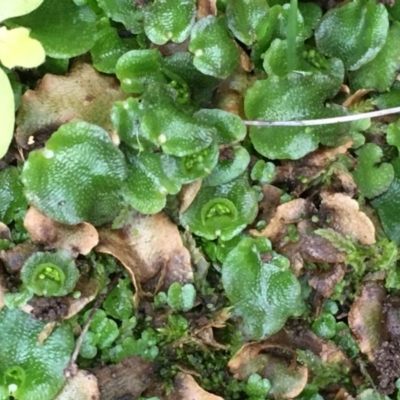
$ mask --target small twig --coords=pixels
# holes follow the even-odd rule
[[[95,313],[100,307],[103,302],[112,289],[117,285],[119,280],[122,275],[121,273],[118,273],[109,284],[105,292],[97,298],[96,302],[95,302],[86,322],[85,323],[78,339],[77,339],[75,347],[70,359],[64,371],[64,377],[69,378],[77,374],[78,368],[76,361],[81,348],[87,333],[90,325],[94,317]]]
[[[316,119],[309,120],[289,121],[255,121],[245,120],[243,121],[245,125],[256,126],[262,127],[265,126],[309,126],[324,125],[340,123],[344,122],[348,122],[387,115],[398,113],[400,112],[400,107],[396,107],[387,109],[350,115],[328,118]]]

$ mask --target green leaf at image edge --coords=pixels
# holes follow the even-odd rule
[[[348,70],[354,71],[375,58],[384,45],[387,37],[389,25],[388,14],[383,4],[379,4],[374,0],[356,0],[346,4],[343,6],[334,8],[328,11],[323,17],[315,32],[315,37],[317,48],[324,54],[328,56],[341,58]]]
[[[2,125],[1,129],[0,138],[0,160],[6,154],[13,137],[15,116],[14,94],[9,80],[3,69],[0,68],[0,105],[1,103],[0,112],[0,120]]]
[[[7,25],[12,27],[21,26],[31,29],[31,37],[38,40],[43,46],[48,56],[55,58],[70,58],[84,53],[91,49],[95,42],[96,38],[96,16],[92,10],[87,6],[78,7],[72,0],[44,0],[40,7],[29,14],[24,16],[7,20]]]
[[[372,205],[378,213],[380,219],[384,230],[389,239],[394,241],[400,246],[400,212],[399,214],[400,206],[400,159],[399,157],[392,161],[394,172],[394,178],[387,191],[372,201]]]
[[[47,323],[35,320],[19,309],[9,309],[5,307],[0,312],[0,360],[0,399],[4,393],[8,396],[10,385],[15,385],[14,398],[21,400],[52,400],[60,390],[66,379],[63,373],[72,352],[74,344],[74,339],[70,326],[66,324],[55,329],[43,343],[38,343],[38,337]]]

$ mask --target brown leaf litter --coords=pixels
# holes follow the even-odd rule
[[[272,242],[274,249],[285,256],[290,259],[292,268],[295,273],[299,274],[303,267],[304,261],[334,263],[342,263],[345,259],[345,254],[336,249],[328,240],[314,234],[313,232],[318,226],[310,220],[314,216],[318,216],[319,212],[311,201],[307,199],[300,198],[278,205],[275,210],[275,213],[269,221],[266,227],[260,232],[256,230],[251,230],[250,233],[254,236],[261,236],[266,237]],[[288,240],[288,230],[290,226],[295,226],[299,238],[295,241]],[[270,209],[269,215],[273,214]]]
[[[308,370],[305,366],[300,365],[295,362],[295,350],[286,344],[275,343],[268,339],[263,341],[245,344],[233,357],[228,364],[229,369],[236,379],[243,380],[247,380],[251,374],[257,373],[271,382],[271,389],[269,394],[275,398],[286,399],[290,399],[299,395],[304,389],[308,380]]]
[[[81,120],[101,126],[111,134],[112,130],[110,115],[111,108],[115,101],[124,100],[127,96],[121,89],[117,78],[98,73],[91,65],[84,63],[76,63],[65,76],[46,74],[35,90],[27,90],[22,97],[16,120],[17,127],[16,132],[17,143],[23,148],[30,149],[41,147],[44,141],[63,124],[73,120]]]
[[[223,398],[210,393],[206,391],[200,387],[192,376],[181,372],[176,375],[174,382],[174,388],[172,392],[167,396],[165,400],[224,400]]]
[[[383,315],[383,309],[386,296],[385,290],[380,282],[366,282],[363,285],[359,294],[355,299],[350,309],[348,316],[348,321],[349,327],[355,337],[361,352],[367,355],[370,361],[374,361],[374,353],[377,348],[382,345],[383,341],[386,340],[385,323]]]
[[[340,155],[344,155],[352,145],[352,141],[348,141],[340,146],[333,148],[320,148],[310,153],[298,160],[291,160],[283,161],[281,165],[277,167],[273,183],[284,183],[290,186],[292,194],[298,196],[309,188],[310,184],[319,177],[329,170],[331,166],[337,159]],[[342,172],[336,169],[334,174],[339,174]]]
[[[261,341],[248,343],[244,344],[228,363],[228,368],[235,378],[241,380],[245,380],[253,373],[257,373],[271,381],[272,387],[272,392],[269,392],[276,398],[294,398],[303,390],[308,381],[310,381],[312,373],[308,368],[296,362],[296,350],[298,349],[310,351],[318,357],[325,363],[339,363],[343,368],[350,369],[352,365],[348,358],[341,348],[330,341],[321,339],[310,330],[306,328],[299,327],[289,330],[282,330],[266,339]]]
[[[153,377],[154,377],[155,365],[151,362],[145,360],[138,356],[130,356],[125,358],[119,363],[111,365],[96,367],[92,372],[97,378],[101,394],[101,400],[114,400],[125,396],[136,399],[149,387],[154,384]]]
[[[47,249],[55,249],[64,251],[76,258],[79,254],[87,255],[99,242],[99,237],[96,229],[90,224],[85,222],[75,225],[68,225],[57,222],[53,220],[41,213],[33,207],[29,207],[24,220],[24,226],[30,235],[32,240],[45,245]]]
[[[66,383],[59,394],[53,400],[100,400],[100,393],[96,377],[88,372],[83,370],[79,370],[76,375],[68,379]]]
[[[324,298],[329,298],[333,295],[336,285],[342,281],[346,273],[347,267],[343,264],[339,263],[333,267],[328,270],[322,271],[316,271],[308,281],[309,285],[316,291],[318,295],[322,296]]]
[[[177,226],[171,222],[164,212],[153,215],[144,215],[136,212],[122,228],[115,230],[106,227],[99,229],[100,242],[95,251],[111,254],[120,261],[127,270],[135,286],[138,295],[142,294],[141,286],[147,283],[147,290],[157,291],[162,288],[167,288],[174,282],[186,283],[193,281],[193,274],[189,252],[183,244]]]
[[[0,253],[0,261],[2,261],[6,269],[10,274],[14,274],[19,272],[25,262],[30,256],[39,251],[39,247],[37,245],[30,242],[25,242],[17,245],[11,249],[7,250],[2,250]]]
[[[359,204],[356,200],[352,199],[347,195],[342,193],[331,193],[325,192],[320,194],[322,198],[321,207],[322,211],[331,217],[329,227],[345,236],[348,235],[363,245],[370,245],[375,243],[375,229],[374,225],[367,215],[359,209]]]

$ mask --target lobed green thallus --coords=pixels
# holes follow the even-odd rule
[[[86,221],[98,226],[113,222],[120,211],[128,206],[145,214],[152,214],[162,211],[171,197],[177,197],[184,185],[201,181],[201,187],[193,201],[179,216],[180,225],[206,240],[231,241],[223,258],[223,284],[237,315],[243,318],[243,330],[252,338],[264,338],[280,329],[288,317],[302,314],[300,284],[290,270],[288,261],[273,252],[268,240],[246,238],[236,242],[243,230],[254,222],[257,215],[259,196],[250,179],[262,184],[272,181],[275,172],[272,160],[299,159],[321,146],[336,146],[357,135],[360,124],[346,124],[312,127],[252,127],[247,131],[242,119],[275,120],[306,119],[347,115],[349,111],[333,101],[347,75],[353,88],[358,88],[365,79],[376,90],[385,90],[392,85],[399,67],[399,48],[395,46],[400,23],[390,23],[385,6],[373,0],[355,0],[322,14],[321,10],[315,3],[269,4],[264,0],[218,2],[218,14],[196,19],[196,0],[157,0],[141,6],[129,0],[65,1],[58,9],[53,0],[44,0],[42,5],[29,15],[5,21],[7,26],[25,26],[31,29],[31,35],[42,42],[48,56],[61,63],[68,59],[90,51],[95,68],[104,73],[115,73],[127,99],[115,103],[110,112],[111,132],[84,121],[69,122],[59,127],[40,150],[31,151],[22,171],[21,179],[27,201],[55,221],[73,225]],[[354,174],[363,196],[373,199],[387,232],[398,241],[399,230],[387,217],[398,205],[398,162],[376,164],[383,156],[371,143],[357,150],[359,162]],[[78,276],[74,262],[58,254],[38,253],[26,262],[21,273],[24,285],[39,296],[62,296],[72,291]],[[12,192],[21,193],[21,187],[13,183],[1,188],[0,195],[7,199],[8,207],[0,207],[0,217],[8,224],[23,202],[9,200]],[[235,92],[245,103],[234,114],[218,108],[219,103],[214,96],[218,87],[222,91]],[[241,50],[248,46],[250,58],[254,65],[254,74],[246,73],[240,64]],[[186,305],[179,288],[175,308],[184,311],[190,308],[193,292],[189,286]],[[397,145],[397,126],[392,126],[387,139]],[[14,168],[0,174],[2,181],[18,174]],[[8,376],[23,376],[17,367],[8,371]],[[120,26],[129,30],[129,38],[120,37]],[[48,14],[60,17],[48,28]],[[251,176],[248,171],[252,156],[255,161]],[[268,253],[269,262],[263,262],[263,253]],[[265,309],[274,318],[265,319]],[[394,20],[400,18],[392,11]]]
[[[392,40],[397,24],[389,32],[386,9],[372,0],[365,2],[358,0],[328,12],[322,18],[320,9],[316,5],[290,4],[269,6],[264,0],[228,3],[224,13],[196,20],[196,1],[179,2],[179,14],[171,1],[159,0],[144,7],[102,0],[95,6],[89,1],[84,6],[64,5],[59,9],[68,16],[76,11],[81,19],[94,20],[99,14],[98,29],[113,30],[111,21],[123,24],[135,34],[134,41],[121,41],[111,58],[104,52],[105,65],[99,45],[105,38],[100,34],[96,45],[75,40],[75,47],[58,54],[54,49],[57,38],[43,37],[43,45],[53,57],[71,56],[90,48],[100,70],[115,72],[129,98],[122,102],[116,102],[111,111],[111,122],[122,143],[118,148],[102,128],[82,121],[65,123],[47,142],[44,149],[31,152],[22,172],[22,180],[28,202],[58,222],[75,224],[86,221],[97,226],[114,221],[120,209],[128,205],[143,213],[157,213],[165,207],[167,196],[176,196],[185,184],[202,180],[202,187],[191,206],[181,216],[181,223],[193,232],[210,239],[220,237],[226,240],[235,236],[254,220],[257,206],[256,195],[250,184],[246,170],[250,162],[249,145],[241,146],[246,134],[246,129],[240,117],[226,111],[200,107],[211,100],[212,92],[223,79],[234,76],[239,62],[239,52],[235,39],[253,47],[252,57],[257,69],[262,66],[268,76],[261,74],[254,84],[244,81],[240,89],[245,99],[244,109],[246,118],[268,120],[317,118],[347,114],[346,109],[330,102],[340,89],[346,70],[356,73],[359,68],[372,62],[385,48],[386,39]],[[251,127],[250,133],[251,144],[259,154],[270,159],[297,159],[316,149],[319,144],[334,146],[341,144],[353,134],[352,125],[342,124],[328,127]],[[35,16],[50,10],[57,15],[59,10],[48,0],[34,12],[9,23],[14,26],[23,21],[40,40],[44,35]],[[166,56],[157,48],[149,49],[141,35],[159,46],[169,41],[180,43],[189,40],[188,52],[182,51]],[[326,27],[338,22],[344,32],[357,30],[349,47],[341,45],[346,35],[331,35]],[[367,34],[374,51],[366,53],[356,42]],[[316,49],[305,42],[313,33],[316,29]],[[387,86],[394,78],[393,65],[387,72]],[[366,18],[360,21],[352,17],[357,13],[365,13]]]
[[[0,360],[0,400],[7,400],[12,396],[18,400],[52,400],[66,381],[63,371],[66,366],[73,349],[74,341],[71,327],[67,324],[57,327],[43,343],[39,343],[38,337],[47,323],[32,319],[28,314],[20,310],[4,308],[0,313]]]
[[[346,115],[350,112],[334,100],[347,76],[354,91],[366,82],[370,88],[383,92],[392,86],[400,66],[397,42],[400,30],[398,9],[391,9],[391,23],[386,8],[374,0],[354,0],[323,14],[317,5],[308,3],[270,4],[265,0],[217,2],[218,14],[197,18],[195,0],[157,0],[150,2],[99,0],[44,0],[42,5],[28,15],[3,21],[7,27],[28,26],[32,36],[42,43],[48,57],[44,70],[52,63],[65,66],[69,58],[90,52],[94,67],[101,72],[116,75],[127,99],[115,103],[110,112],[110,131],[84,121],[74,121],[61,125],[40,150],[31,151],[20,175],[27,202],[55,221],[72,225],[86,221],[96,226],[112,223],[122,209],[132,208],[144,214],[153,214],[164,210],[169,200],[177,198],[184,185],[202,182],[193,202],[179,215],[179,225],[216,246],[216,259],[222,263],[222,283],[246,337],[256,340],[265,338],[280,330],[289,318],[304,313],[300,283],[290,268],[289,260],[275,253],[267,239],[246,237],[242,232],[257,218],[260,189],[251,185],[270,183],[275,173],[274,160],[297,160],[321,146],[337,146],[352,138],[356,141],[358,163],[353,175],[363,196],[372,200],[388,236],[400,244],[399,222],[392,219],[399,207],[400,167],[399,157],[388,163],[379,147],[371,143],[363,144],[358,134],[369,122],[311,127],[250,127],[248,136],[242,118],[264,120],[298,120]],[[53,399],[65,380],[62,373],[74,341],[68,325],[57,328],[41,347],[36,340],[44,325],[17,310],[5,308],[0,315],[0,398],[12,396],[18,400]],[[125,354],[145,354],[153,360],[159,351],[151,331],[144,331],[141,338],[120,338],[115,320],[131,317],[131,292],[127,290],[124,303],[116,294],[105,302],[107,313],[98,311],[81,353],[86,358],[96,357],[98,349],[110,351],[109,360],[120,361]],[[59,253],[36,253],[26,261],[20,273],[24,287],[39,296],[62,296],[72,292],[79,275],[73,260]],[[17,214],[26,207],[16,168],[11,167],[0,173],[0,219],[7,224],[22,219]],[[194,305],[196,294],[194,286],[173,284],[165,301],[176,312],[188,312]],[[377,104],[398,103],[400,88],[394,84],[395,94],[377,95]],[[398,124],[388,128],[387,144],[399,146]],[[236,95],[241,100],[227,111],[218,108],[226,104],[226,93]],[[244,47],[255,67],[249,74],[241,57]],[[268,391],[268,383],[254,377],[262,395]],[[17,338],[21,346],[10,349],[11,338]],[[117,308],[113,304],[123,302],[124,307]]]

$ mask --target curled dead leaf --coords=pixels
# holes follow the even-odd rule
[[[100,400],[100,393],[98,385],[97,378],[93,375],[87,371],[79,370],[73,377],[69,378],[59,394],[55,398],[54,400]]]
[[[231,373],[233,373],[236,379],[245,380],[253,373],[257,373],[271,382],[271,389],[269,393],[273,397],[279,399],[290,399],[296,397],[302,392],[306,385],[308,380],[308,368],[293,362],[295,359],[295,351],[290,348],[287,344],[280,344],[267,340],[264,341],[245,344],[233,357],[228,363],[228,367]]]
[[[267,222],[268,223],[274,214],[276,209],[279,205],[281,196],[283,192],[282,190],[272,185],[266,184],[261,185],[261,190],[263,195],[263,199],[259,203],[259,219]]]
[[[275,214],[265,228],[260,232],[256,230],[251,230],[250,233],[254,236],[258,237],[259,236],[267,237],[273,244],[286,235],[286,229],[287,225],[299,222],[303,218],[306,216],[309,208],[309,204],[307,200],[300,198],[282,204],[277,207]]]
[[[54,221],[38,211],[34,207],[30,207],[26,214],[24,221],[24,225],[33,240],[41,243],[49,248],[53,248],[67,252],[72,256],[76,257],[80,254],[86,255],[98,244],[99,238],[97,231],[91,224],[84,222],[77,225],[67,225]]]
[[[77,62],[66,76],[61,76],[46,74],[40,83],[36,90],[27,90],[22,97],[16,121],[17,125],[16,134],[17,143],[22,147],[29,149],[36,148],[54,132],[60,126],[74,119],[81,120],[101,126],[111,133],[112,129],[110,117],[110,110],[115,101],[124,100],[127,96],[121,89],[116,78],[99,73],[91,65]]]
[[[223,398],[210,393],[206,391],[200,387],[192,376],[188,374],[182,373],[178,373],[174,381],[174,388],[171,394],[165,398],[168,400],[224,400]]]
[[[318,294],[325,298],[329,298],[333,295],[335,286],[342,281],[345,275],[346,271],[346,266],[343,264],[337,264],[332,266],[329,270],[315,273],[308,281],[310,286],[315,289]]]
[[[349,96],[342,104],[342,106],[348,108],[358,103],[364,97],[374,89],[359,89],[354,93]]]
[[[349,173],[344,171],[338,170],[337,169],[334,179],[332,183],[332,189],[337,192],[343,192],[352,197],[356,194],[358,193],[358,188],[354,180],[353,176]]]
[[[294,354],[296,349],[309,350],[319,357],[323,362],[330,363],[340,363],[344,366],[350,368],[352,364],[342,349],[330,341],[322,339],[308,329],[302,329],[295,332],[291,331],[282,330],[265,340],[251,343],[246,343],[233,357],[228,363],[228,367],[231,373],[238,379],[246,379],[249,373],[246,368],[247,363],[264,353],[268,352],[268,350],[279,349],[281,354],[285,352],[291,356]]]
[[[367,282],[362,286],[360,294],[355,299],[350,309],[348,316],[348,321],[349,327],[355,337],[361,352],[367,355],[371,362],[374,360],[374,351],[386,340],[387,336],[385,325],[383,310],[386,294],[385,290],[380,282]]]
[[[140,290],[138,285],[143,284],[154,278],[153,289],[161,287],[167,288],[174,282],[188,282],[193,280],[193,274],[189,252],[183,245],[177,226],[171,222],[165,213],[161,212],[154,215],[144,215],[136,213],[129,223],[119,229],[101,228],[99,231],[100,241],[96,251],[113,255],[122,263],[129,273],[136,288]]]
[[[180,213],[184,213],[193,201],[201,187],[202,181],[203,180],[198,180],[194,182],[186,185],[183,185],[182,189],[179,194],[180,205],[179,212]]]
[[[345,261],[346,254],[339,251],[326,239],[319,236],[313,235],[303,235],[300,240],[301,246],[300,252],[304,260],[312,262],[340,263]]]
[[[34,253],[40,249],[34,244],[29,242],[25,242],[20,244],[19,244],[9,250],[4,250],[0,252],[0,259],[3,263],[6,269],[10,273],[15,273],[20,271],[23,265],[28,258]]]
[[[247,72],[251,72],[253,70],[254,66],[249,56],[244,50],[242,47],[237,44],[236,45],[237,49],[238,48],[240,55],[240,60],[239,64],[242,69]]]
[[[38,339],[38,343],[43,344],[49,337],[55,328],[56,326],[56,322],[50,322],[45,325],[40,333],[39,332]]]
[[[321,194],[322,200],[320,211],[331,217],[330,227],[343,235],[349,235],[364,245],[370,245],[375,243],[375,228],[372,222],[364,212],[360,211],[358,202],[347,195],[340,193],[332,193],[324,192]]]
[[[65,297],[67,302],[68,312],[64,319],[68,319],[71,318],[81,311],[85,306],[95,299],[97,295],[100,288],[99,284],[97,280],[93,278],[89,278],[81,275],[74,290],[75,292],[79,292],[80,296],[76,299],[72,294]]]

